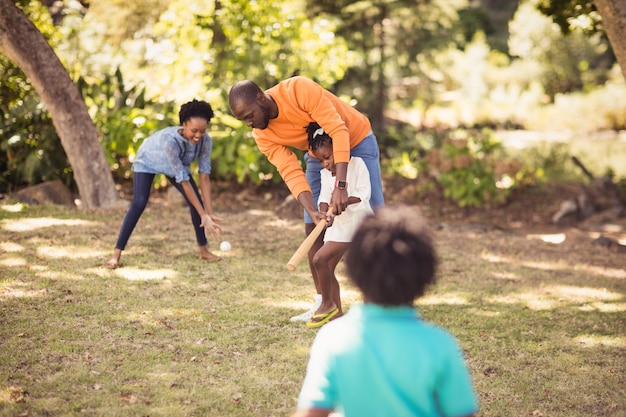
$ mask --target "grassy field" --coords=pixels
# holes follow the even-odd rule
[[[309,307],[313,294],[306,264],[291,272],[284,266],[304,236],[299,219],[277,217],[274,213],[260,208],[220,213],[233,251],[223,254],[223,262],[207,263],[198,259],[187,209],[151,203],[134,233],[119,270],[111,271],[103,267],[114,245],[124,210],[90,213],[47,206],[22,207],[6,201],[0,209],[0,416],[287,416],[293,412],[315,331],[287,319]],[[539,416],[551,417],[626,416],[626,256],[604,248],[581,245],[575,238],[557,246],[517,233],[468,225],[437,228],[436,235],[442,265],[438,284],[417,304],[424,317],[451,330],[463,347],[481,401],[480,417]],[[340,264],[344,309],[359,301],[359,295],[346,280]]]

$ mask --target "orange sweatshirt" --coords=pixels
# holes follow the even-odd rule
[[[351,149],[357,145],[367,136],[371,129],[371,124],[365,116],[330,92],[311,80],[301,76],[296,76],[283,81],[266,91],[274,100],[278,107],[278,117],[270,120],[267,129],[253,129],[253,136],[260,150],[277,169],[293,195],[297,198],[301,192],[311,191],[304,172],[295,154],[290,149],[308,150],[307,126],[315,120],[333,140],[334,159],[336,163],[349,162]]]

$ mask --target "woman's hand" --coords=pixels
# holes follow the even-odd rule
[[[218,223],[223,221],[223,218],[217,216],[213,214],[211,214],[209,215],[211,219],[214,223]]]
[[[202,221],[200,226],[203,227],[207,236],[220,236],[223,230],[217,223],[217,221],[221,221],[222,219],[216,216],[209,215],[205,213],[202,217]]]

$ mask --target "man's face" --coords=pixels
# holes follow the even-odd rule
[[[230,110],[237,119],[245,122],[247,126],[257,129],[264,129],[268,127],[270,119],[270,109],[264,102],[257,100],[251,103],[245,103],[241,102],[237,104]]]

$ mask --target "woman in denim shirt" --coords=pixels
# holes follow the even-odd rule
[[[221,229],[217,222],[223,220],[214,215],[211,200],[211,185],[210,181],[212,141],[206,132],[208,124],[214,114],[211,107],[207,102],[194,100],[181,106],[179,117],[181,126],[173,126],[160,130],[146,139],[139,148],[133,166],[133,201],[124,218],[113,255],[105,265],[112,270],[119,266],[121,254],[148,202],[153,180],[156,174],[164,174],[170,182],[184,197],[189,207],[199,249],[200,258],[210,261],[217,261],[221,258],[208,250],[207,235],[220,233]],[[190,172],[190,164],[198,159],[200,185],[201,195]]]

